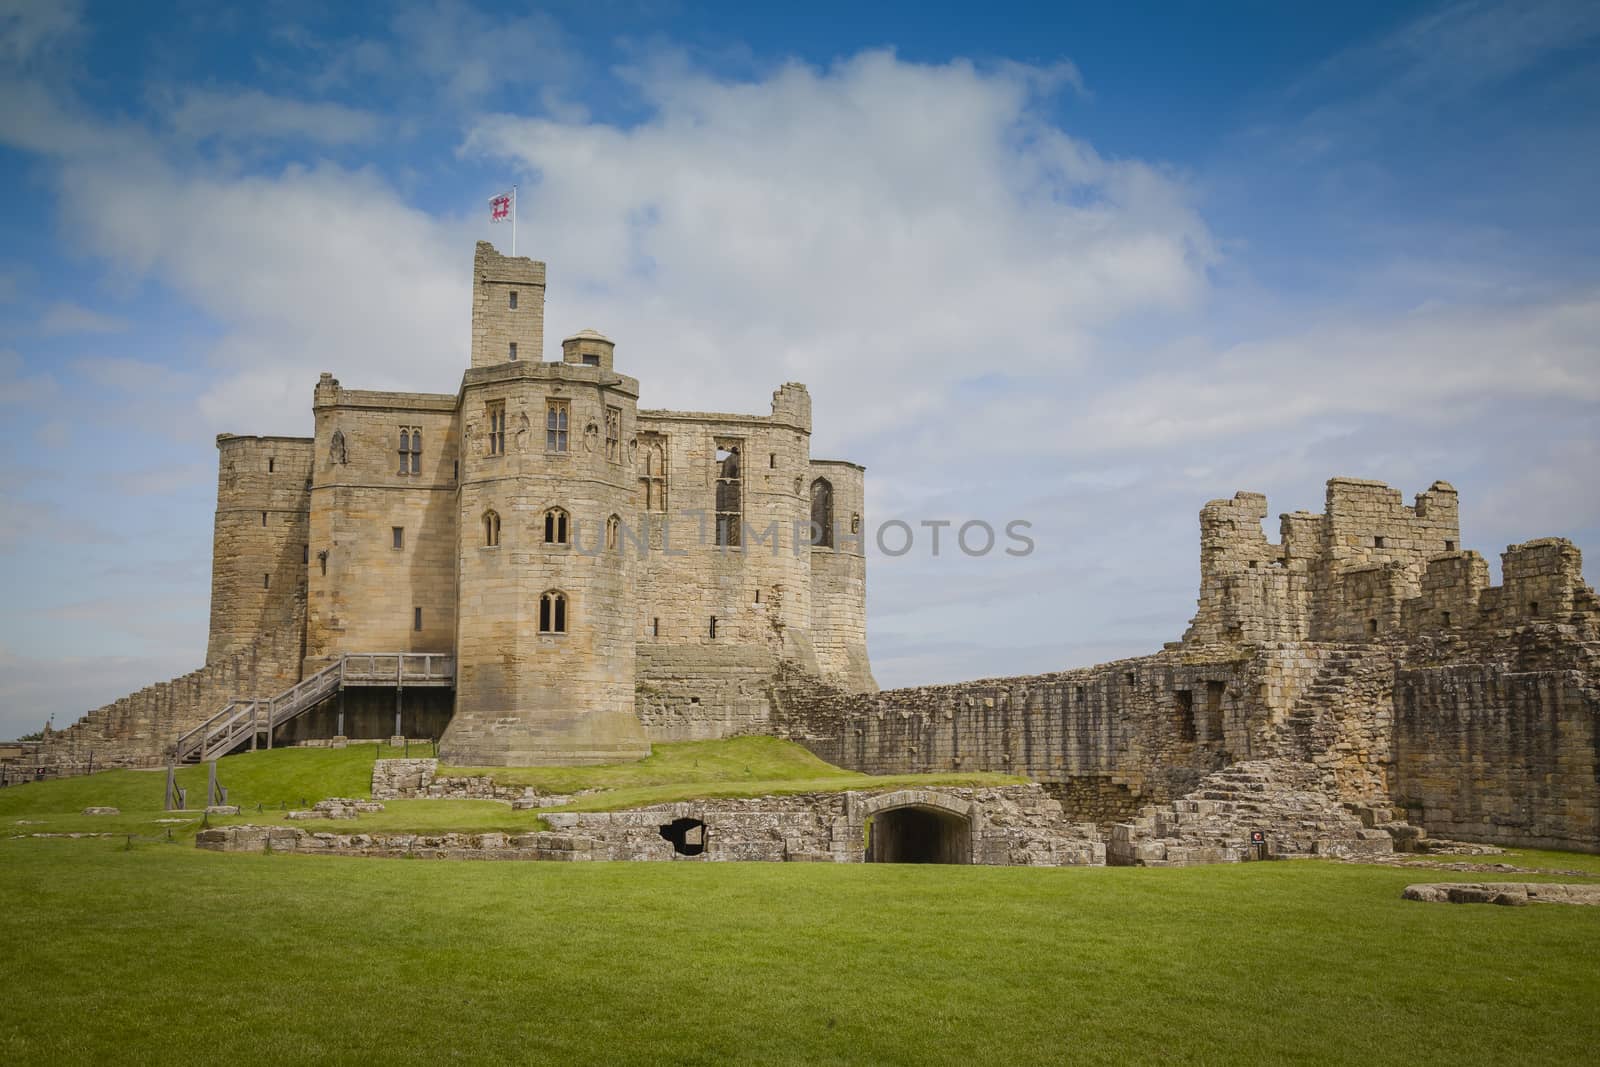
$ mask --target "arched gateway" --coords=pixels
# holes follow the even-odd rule
[[[867,862],[969,864],[973,862],[974,830],[974,810],[968,803],[927,791],[913,790],[882,795],[869,800],[863,813],[868,822],[866,858]]]

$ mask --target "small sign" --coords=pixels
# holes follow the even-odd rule
[[[1265,833],[1259,830],[1255,830],[1250,833],[1250,842],[1257,845],[1264,844],[1266,840]]]

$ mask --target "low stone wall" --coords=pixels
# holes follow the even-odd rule
[[[501,785],[488,776],[437,777],[438,759],[403,759],[375,760],[371,783],[371,794],[377,800],[414,798],[429,799],[481,799],[507,801],[520,810],[569,803],[576,797],[595,792],[590,790],[574,794],[541,794],[532,786]]]
[[[868,842],[871,824],[882,816],[911,809],[941,820],[955,829],[964,851],[955,861],[996,865],[1103,865],[1106,852],[1093,826],[1066,822],[1059,805],[1037,785],[975,789],[903,790],[881,793],[817,793],[778,797],[712,799],[601,813],[553,812],[544,815],[552,830],[522,834],[340,834],[274,826],[221,827],[200,832],[197,847],[220,851],[272,851],[351,855],[548,860],[612,860],[795,861],[862,862],[868,858]]]

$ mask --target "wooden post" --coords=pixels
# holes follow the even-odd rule
[[[337,721],[336,736],[341,737],[345,737],[345,700],[343,688],[341,686],[337,696]]]
[[[207,806],[211,806],[217,804],[217,766],[215,758],[208,763]]]

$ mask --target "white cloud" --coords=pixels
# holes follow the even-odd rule
[[[74,0],[0,0],[0,67],[23,67],[43,55],[51,53],[62,47],[80,32],[80,5]]]
[[[538,183],[525,187],[523,224],[529,247],[551,262],[553,333],[593,324],[617,338],[625,367],[673,367],[678,385],[663,381],[645,402],[677,406],[747,404],[759,382],[804,377],[835,425],[870,424],[879,430],[916,420],[955,401],[960,380],[991,372],[1054,378],[1083,359],[1090,332],[1129,315],[1190,307],[1202,296],[1213,243],[1178,177],[1148,163],[1105,159],[1037,114],[1040,72],[1013,66],[989,73],[964,62],[925,67],[874,51],[821,70],[791,63],[758,82],[722,83],[696,73],[639,75],[654,116],[631,128],[502,116],[482,122],[470,137],[466,151],[518,159]]]
[[[258,90],[226,91],[189,89],[178,92],[157,105],[168,125],[181,137],[197,141],[212,139],[228,142],[249,143],[264,140],[304,139],[323,146],[374,142],[382,131],[382,119],[369,112],[330,102],[308,102],[265,93]]]
[[[71,302],[56,302],[46,309],[39,322],[40,332],[49,335],[83,333],[100,334],[125,332],[131,324],[125,318],[96,311]]]

